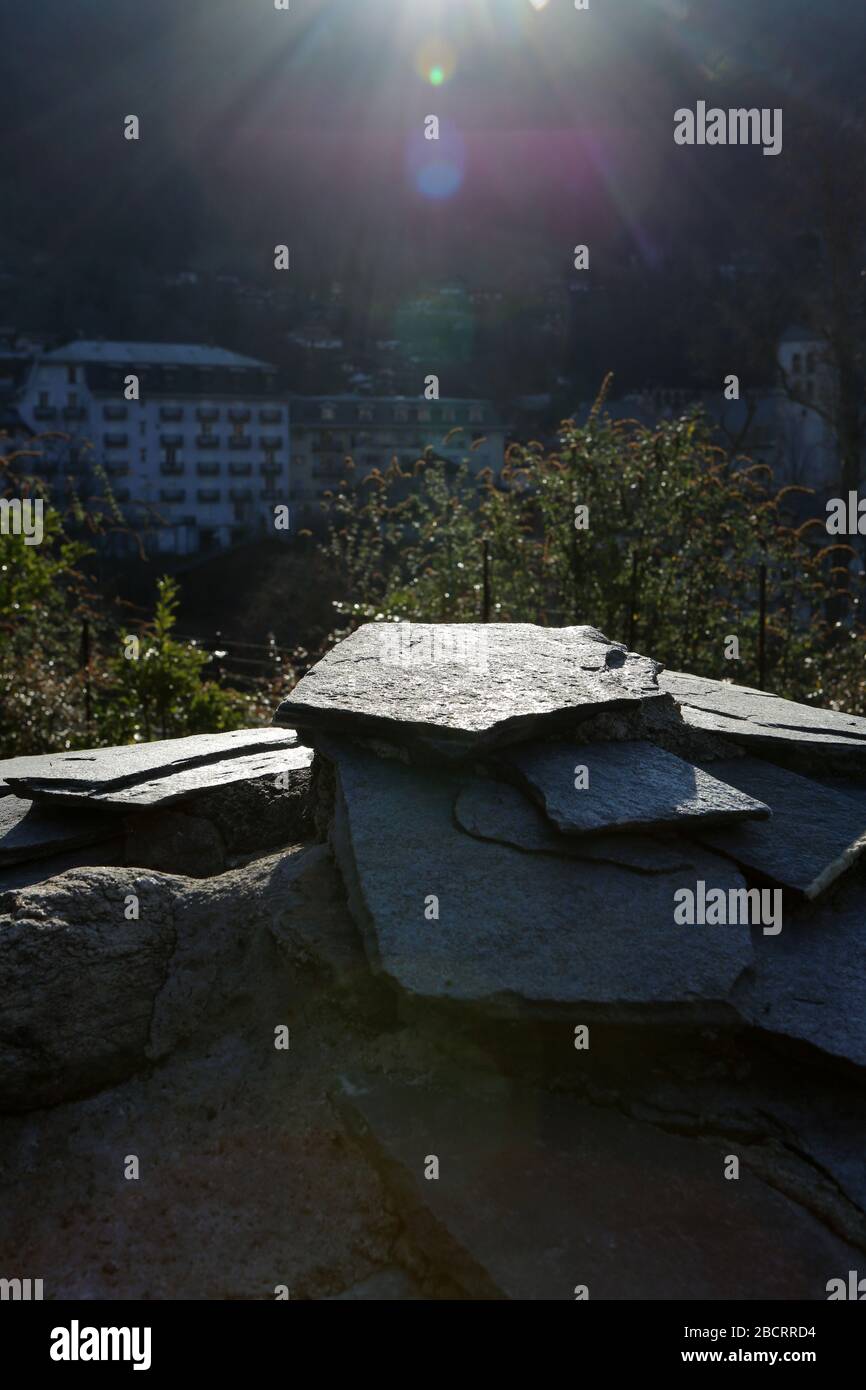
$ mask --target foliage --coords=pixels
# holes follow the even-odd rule
[[[384,474],[376,470],[354,487],[351,460],[337,494],[327,496],[328,530],[323,549],[342,578],[345,599],[337,608],[349,625],[368,620],[483,621],[485,550],[490,620],[561,625],[588,623],[677,669],[757,686],[761,681],[760,594],[762,566],[765,573],[764,686],[788,697],[866,711],[866,638],[848,564],[855,553],[847,544],[829,545],[823,523],[792,524],[791,505],[801,488],[774,493],[769,469],[723,453],[713,442],[709,422],[697,412],[653,425],[611,419],[601,393],[585,425],[563,421],[557,449],[547,453],[539,443],[511,446],[500,470],[473,471],[470,454],[458,467],[428,451],[409,478],[394,461]],[[738,637],[740,660],[725,659],[725,638]],[[577,507],[588,507],[588,527],[580,529]]]
[[[140,633],[121,637],[122,651],[108,660],[104,685],[99,702],[99,721],[102,732],[110,744],[228,730],[245,726],[250,720],[250,698],[204,678],[212,656],[193,644],[180,642],[173,637],[179,598],[177,581],[166,576],[158,581],[155,615]]]
[[[89,585],[84,569],[93,545],[69,531],[98,533],[104,523],[99,513],[88,511],[76,497],[69,523],[53,506],[45,484],[7,469],[14,455],[6,463],[5,495],[41,497],[45,505],[42,543],[27,545],[23,536],[0,531],[0,756],[5,757],[243,727],[267,721],[275,703],[275,693],[267,681],[245,694],[222,685],[208,668],[213,658],[193,644],[173,637],[179,592],[174,580],[159,580],[155,617],[134,634],[120,632]],[[130,634],[139,638],[138,660],[128,657]],[[118,520],[110,511],[109,524]]]

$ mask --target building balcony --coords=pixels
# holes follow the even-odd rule
[[[234,423],[248,423],[251,419],[251,411],[247,408],[230,408],[228,413],[230,421]]]
[[[160,502],[179,503],[186,501],[186,491],[182,488],[164,488],[160,490]]]
[[[184,467],[183,463],[171,462],[163,460],[160,464],[160,473],[164,476],[177,476],[182,475],[184,471]]]
[[[128,411],[126,406],[116,405],[103,406],[103,418],[106,420],[117,421],[127,419]]]
[[[221,499],[221,494],[219,489],[205,488],[199,488],[197,492],[197,500],[201,503],[218,503]]]
[[[87,416],[87,412],[85,408],[80,406],[68,406],[63,408],[62,415],[65,420],[84,420]]]
[[[201,434],[196,437],[196,446],[201,449],[211,449],[219,447],[220,441],[218,436],[207,434]]]
[[[262,435],[260,438],[261,447],[266,450],[279,450],[283,448],[284,442],[282,436]]]
[[[203,423],[213,422],[219,419],[219,408],[203,407],[196,410],[196,416],[197,420]]]
[[[250,436],[230,436],[228,442],[228,447],[235,450],[242,449],[251,449],[252,441]]]
[[[281,473],[284,465],[274,460],[266,460],[260,464],[260,473],[265,476],[273,476]]]
[[[248,487],[230,488],[230,497],[233,502],[240,502],[252,500],[252,489]]]
[[[175,448],[182,447],[184,442],[184,436],[181,434],[161,434],[160,441],[162,447],[167,448],[171,447]]]
[[[271,408],[259,410],[259,419],[261,423],[268,424],[282,423],[283,415],[281,409]]]
[[[34,418],[40,420],[52,420],[57,418],[57,408],[50,406],[37,406],[34,410]]]
[[[110,477],[121,477],[128,476],[130,472],[130,464],[126,461],[113,461],[105,464],[105,472]]]
[[[246,461],[242,462],[229,462],[229,474],[233,476],[250,476],[252,472],[252,463]]]
[[[197,463],[196,470],[198,476],[219,476],[221,464],[217,461],[202,461]]]
[[[125,433],[113,433],[104,435],[103,443],[106,448],[128,447],[128,435]]]
[[[160,408],[159,417],[161,421],[179,421],[183,419],[183,408],[178,406],[165,406]]]

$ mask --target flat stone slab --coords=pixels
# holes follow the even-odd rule
[[[506,752],[502,760],[537,799],[558,831],[573,835],[599,831],[681,827],[687,823],[716,824],[770,815],[768,807],[705,771],[645,740],[586,744],[556,743],[534,743]],[[575,788],[576,768],[587,768],[587,786]]]
[[[692,726],[723,735],[755,752],[810,769],[826,771],[831,765],[844,775],[853,767],[866,769],[866,718],[798,703],[756,689],[664,669],[658,676],[659,688],[681,702],[683,718]]]
[[[723,1178],[729,1144],[684,1138],[566,1096],[517,1087],[497,1078],[471,1092],[464,1075],[422,1087],[351,1077],[334,1100],[393,1192],[406,1224],[433,1264],[477,1299],[574,1300],[580,1285],[591,1300],[826,1300],[826,1281],[858,1266],[855,1248],[829,1232],[811,1213],[742,1168],[737,1182]],[[438,1179],[424,1176],[431,1157],[438,1159]]]
[[[853,881],[843,892],[840,901],[821,905],[807,920],[790,922],[777,937],[755,937],[755,969],[743,976],[734,993],[735,1002],[742,1015],[762,1029],[809,1042],[824,1052],[843,1057],[861,1067],[866,1066],[866,885]]]
[[[240,783],[251,783],[265,778],[276,779],[282,772],[289,775],[289,786],[293,776],[310,768],[314,755],[312,748],[298,745],[234,757],[215,763],[209,763],[114,789],[91,793],[88,799],[100,803],[114,803],[132,807],[166,804]]]
[[[749,794],[766,801],[774,813],[769,821],[705,830],[696,826],[693,833],[705,844],[724,853],[738,863],[810,899],[817,897],[858,859],[866,846],[866,809],[848,795],[823,786],[799,774],[753,758],[742,758],[710,764],[714,773]]]
[[[600,834],[578,839],[557,832],[536,805],[517,787],[493,778],[470,778],[462,787],[455,798],[454,815],[459,827],[479,839],[499,842],[527,852],[558,854],[617,864],[641,872],[668,872],[674,869],[689,867],[690,847],[645,836],[622,834]]]
[[[107,840],[112,832],[104,817],[96,813],[47,809],[14,795],[0,796],[0,867],[22,864]]]
[[[193,791],[228,781],[245,780],[275,765],[269,762],[266,767],[260,760],[296,750],[294,758],[300,757],[295,730],[264,728],[164,740],[138,744],[19,758],[0,764],[0,774],[15,792],[37,798],[50,796],[70,800],[83,798],[147,805],[179,799]]]
[[[688,927],[674,923],[675,892],[702,881],[726,892],[744,886],[740,875],[721,859],[695,851],[688,869],[642,876],[613,865],[545,855],[528,855],[504,845],[477,841],[454,824],[453,806],[460,784],[456,776],[419,770],[341,744],[336,754],[331,740],[326,756],[336,756],[336,788],[332,844],[347,890],[349,906],[360,927],[372,965],[412,995],[471,1003],[503,1017],[523,1017],[530,1006],[550,1017],[572,1017],[575,1003],[596,1006],[604,1016],[645,1016],[646,1005],[656,1005],[655,1015],[729,1017],[724,1001],[734,981],[753,958],[748,926]]]
[[[591,627],[548,628],[527,624],[398,625],[370,622],[338,644],[299,683],[275,713],[275,724],[291,724],[302,730],[374,736],[405,744],[430,756],[460,758],[472,752],[524,740],[544,731],[572,730],[579,719],[605,710],[634,706],[659,695],[656,679],[657,663],[609,641]]]

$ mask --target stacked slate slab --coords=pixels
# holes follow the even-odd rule
[[[238,1227],[258,1244],[251,1203],[286,1168],[285,1121],[301,1105],[304,1150],[319,1131],[338,1160],[353,1248],[382,1240],[387,1265],[340,1279],[322,1263],[323,1213],[333,1210],[333,1193],[294,1156],[287,1208],[274,1199],[273,1228],[290,1210],[317,1272],[310,1288],[335,1298],[404,1298],[425,1298],[826,1299],[827,1281],[856,1268],[866,1243],[866,720],[797,705],[747,688],[669,673],[590,627],[374,624],[363,626],[315,665],[278,709],[274,727],[0,763],[0,1104],[34,1128],[13,1132],[10,1169],[32,1162],[65,1172],[46,1135],[66,1154],[71,1124],[82,1174],[94,1133],[127,1115],[131,1132],[162,1132],[182,1181],[179,1205],[163,1208],[163,1195],[131,1231],[118,1266],[147,1238],[201,1240],[182,1161],[198,1173],[203,1145],[231,1200],[201,1206],[209,1228],[236,1207]],[[289,1011],[303,1047],[276,1053],[272,1029]],[[249,1161],[271,1137],[276,1157],[265,1181],[249,1184]],[[234,1297],[254,1297],[241,1260],[219,1276]],[[185,1134],[197,1115],[223,1126],[215,1143]],[[127,921],[122,908],[130,890],[140,898],[140,917]],[[184,1295],[203,1296],[192,1263]],[[52,1227],[65,1230],[67,1208],[50,1209]],[[88,1290],[94,1261],[80,1259]]]
[[[371,966],[410,1000],[460,1007],[493,1018],[719,1023],[806,1038],[829,1053],[848,1049],[852,1061],[866,1062],[858,1031],[843,1015],[866,1012],[866,980],[856,967],[820,990],[826,1038],[821,1042],[808,993],[798,997],[793,981],[809,972],[810,933],[804,911],[840,883],[866,906],[859,861],[866,842],[866,799],[854,795],[858,749],[866,747],[866,720],[798,707],[757,692],[666,674],[654,659],[631,652],[591,627],[547,628],[503,624],[438,627],[370,623],[340,643],[303,678],[275,714],[275,725],[291,724],[331,770],[330,841]],[[822,759],[830,747],[850,759],[848,780],[829,787],[784,765],[804,766],[803,745],[815,737]],[[713,759],[683,756],[693,729],[711,740]],[[784,1003],[768,1004],[776,977],[792,981]]]
[[[309,793],[312,750],[300,744],[294,730],[263,728],[13,759],[0,764],[4,794],[0,799],[0,888],[22,887],[83,864],[128,864],[203,877],[221,872],[235,856],[309,836]]]

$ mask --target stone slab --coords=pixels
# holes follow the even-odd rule
[[[556,831],[537,806],[518,787],[489,778],[469,778],[456,795],[454,812],[456,821],[460,828],[482,840],[499,842],[527,852],[556,854],[618,864],[639,872],[666,872],[688,866],[690,849],[675,841],[628,834],[599,834],[580,838],[563,835]]]
[[[657,663],[609,641],[591,627],[548,628],[527,624],[410,625],[404,652],[393,624],[369,623],[338,644],[299,683],[275,713],[275,724],[287,723],[311,733],[328,732],[379,737],[407,745],[426,756],[460,758],[485,749],[526,739],[546,731],[571,730],[580,718],[658,698]]]
[[[471,1091],[464,1077],[410,1086],[353,1076],[344,1085],[335,1101],[394,1193],[409,1230],[427,1257],[477,1299],[575,1300],[577,1285],[585,1285],[590,1300],[825,1300],[827,1281],[857,1266],[854,1247],[832,1234],[809,1212],[743,1169],[738,1182],[724,1180],[726,1143],[690,1140],[564,1096],[517,1087],[499,1079]],[[438,1158],[439,1179],[427,1180],[424,1171],[430,1156]]]
[[[767,806],[705,771],[645,740],[583,744],[551,742],[526,744],[503,755],[502,760],[538,800],[553,825],[564,834],[581,835],[598,831],[679,828],[696,823],[713,824],[770,816]],[[588,786],[575,789],[575,768],[587,768]]]
[[[298,743],[295,730],[263,728],[188,737],[106,748],[71,751],[35,757],[22,757],[0,763],[0,775],[16,793],[33,796],[64,795],[89,797],[110,794],[114,797],[135,787],[189,774],[192,779],[178,795],[185,794],[194,785],[207,786],[224,763],[250,755],[257,756],[293,748]]]
[[[683,719],[695,727],[723,735],[759,754],[808,770],[825,771],[830,765],[844,775],[853,767],[866,770],[866,718],[798,703],[752,688],[664,669],[658,676],[659,688],[681,702]]]
[[[294,779],[310,770],[314,754],[311,748],[298,745],[229,758],[218,762],[201,765],[129,785],[90,793],[88,799],[99,804],[111,803],[128,807],[164,805],[200,796],[245,783],[267,780],[275,784],[277,775],[288,773],[288,783],[284,791],[290,791]]]
[[[858,859],[866,846],[866,809],[848,796],[795,772],[749,757],[709,764],[715,775],[768,804],[774,813],[769,821],[709,829],[695,827],[693,833],[703,843],[731,857],[739,864],[809,899],[817,897]]]
[[[837,901],[822,903],[808,918],[787,923],[778,937],[755,936],[755,969],[746,973],[735,989],[733,999],[744,1018],[767,1031],[802,1040],[825,1052],[846,1059],[860,1067],[866,1066],[866,887],[860,880],[846,884]]]
[[[355,749],[331,740],[327,756],[336,756],[336,791],[332,844],[372,965],[404,990],[418,996],[469,1003],[504,1017],[524,1016],[530,1008],[552,1017],[572,1017],[577,1002],[608,1017],[643,1015],[653,1005],[653,1016],[727,1018],[726,994],[752,957],[749,927],[692,928],[674,924],[675,892],[700,880],[725,891],[745,886],[731,865],[702,851],[693,852],[689,868],[640,877],[616,866],[545,855],[528,855],[504,845],[477,841],[454,824],[453,805],[460,781],[454,775],[421,771]],[[438,902],[438,920],[428,918],[432,894]]]
[[[43,807],[11,794],[0,798],[0,866],[5,867],[25,863],[100,842],[110,837],[111,830],[104,816],[79,809],[71,812]]]

